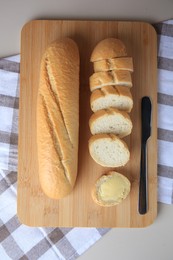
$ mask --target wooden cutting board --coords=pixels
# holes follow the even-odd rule
[[[21,35],[21,61],[20,92],[19,135],[19,154],[18,177],[18,216],[21,222],[29,226],[74,227],[142,227],[149,225],[153,222],[157,214],[157,84],[156,80],[157,56],[157,49],[156,34],[152,26],[146,23],[140,22],[96,21],[40,20],[36,20],[28,23],[23,27]],[[80,123],[79,154],[78,177],[74,191],[67,197],[58,201],[47,198],[43,193],[39,184],[36,139],[36,99],[39,82],[40,61],[43,53],[49,44],[62,36],[68,36],[75,40],[79,46],[81,61],[80,84]],[[89,60],[92,51],[97,42],[108,37],[116,37],[122,40],[127,47],[128,55],[133,57],[134,65],[133,82],[132,93],[134,101],[134,105],[131,115],[133,123],[133,131],[131,135],[125,138],[131,153],[131,157],[129,162],[126,166],[116,169],[130,179],[132,188],[129,197],[119,205],[109,208],[104,208],[99,206],[94,203],[91,197],[91,190],[97,178],[110,169],[97,165],[91,158],[88,151],[88,140],[91,135],[89,130],[88,121],[91,114],[89,100],[90,96],[89,83],[89,76],[94,72]],[[140,109],[141,97],[145,95],[150,96],[152,101],[152,134],[148,144],[148,172],[149,210],[147,214],[142,216],[138,214],[138,197],[140,162],[140,156],[141,124]]]

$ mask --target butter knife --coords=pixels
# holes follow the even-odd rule
[[[142,130],[141,147],[141,153],[140,172],[139,191],[139,201],[138,210],[141,215],[146,214],[148,210],[148,191],[147,186],[148,182],[147,177],[148,179],[147,166],[147,141],[151,134],[151,101],[149,97],[146,96],[142,98],[141,105],[141,121],[142,119],[141,126]]]

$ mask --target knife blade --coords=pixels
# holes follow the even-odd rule
[[[147,163],[147,141],[149,138],[151,134],[151,101],[149,97],[146,96],[142,98],[141,105],[141,128],[142,132],[141,145],[141,153],[140,172],[139,191],[139,201],[138,210],[141,215],[146,214],[148,210],[148,191],[147,187],[148,182]]]

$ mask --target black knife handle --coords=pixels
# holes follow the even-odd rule
[[[142,215],[147,213],[148,205],[147,185],[147,163],[146,146],[146,142],[144,143],[142,143],[141,152],[141,157],[140,174],[139,191],[139,205],[138,209],[140,214],[142,214]]]

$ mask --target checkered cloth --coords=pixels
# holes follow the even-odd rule
[[[173,151],[173,20],[169,20],[162,23],[155,24],[154,26],[157,32],[158,36],[158,201],[169,204],[173,204],[173,161],[172,157]]]
[[[9,259],[32,259],[30,260],[39,259],[75,259],[85,251],[105,234],[110,229],[82,228],[31,228],[21,224],[16,215],[16,199],[17,169],[18,151],[17,153],[18,133],[18,118],[19,96],[19,78],[20,56],[18,55],[0,60],[0,259],[4,260]]]
[[[6,260],[7,259],[52,259],[75,259],[85,251],[105,234],[109,229],[83,228],[32,228],[21,224],[16,215],[16,194],[17,172],[17,157],[18,127],[19,86],[19,75],[20,55],[8,58],[0,59],[0,259]],[[158,54],[158,201],[170,204],[173,203],[173,162],[172,158],[173,150],[173,20],[162,23],[156,24],[155,27],[158,34],[158,41],[159,45]]]

